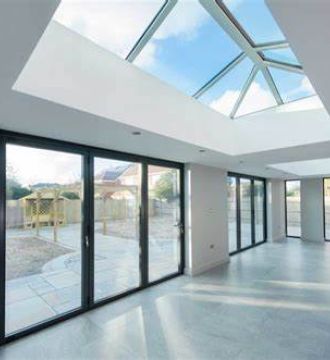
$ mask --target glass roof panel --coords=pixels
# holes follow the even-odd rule
[[[95,1],[87,0],[62,0],[54,16],[54,20],[71,29],[106,49],[111,51],[123,58],[127,56],[165,2],[164,0],[99,0]]]
[[[287,71],[269,67],[269,69],[280,94],[284,102],[294,101],[308,96],[314,95],[315,91],[309,80],[306,75]]]
[[[266,59],[278,61],[295,65],[301,65],[291,49],[289,48],[282,48],[278,49],[266,50],[262,52],[264,56]]]
[[[244,60],[237,65],[227,74],[208,90],[198,99],[204,104],[208,105],[215,110],[225,115],[229,116],[239,96],[240,92],[250,73],[252,69],[253,65],[252,61],[246,57]]]
[[[269,108],[277,105],[276,101],[272,93],[269,88],[267,83],[262,73],[259,71],[256,76],[245,96],[235,116],[240,116],[255,112]]]
[[[237,45],[213,19],[200,4],[198,0],[180,0],[155,33],[152,38],[143,49],[134,62],[137,66],[190,95],[194,93],[240,53],[241,49]]]
[[[223,2],[228,9],[240,24],[253,41],[258,44],[276,41],[285,40],[284,36],[277,24],[264,0],[223,0]]]

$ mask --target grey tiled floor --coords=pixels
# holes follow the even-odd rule
[[[330,244],[318,244],[304,243],[297,239],[290,239],[282,242],[266,244],[232,257],[231,263],[194,278],[183,276],[135,294],[5,346],[0,349],[0,360],[79,359],[263,359],[286,359],[290,360],[317,359],[329,359],[330,347]]]

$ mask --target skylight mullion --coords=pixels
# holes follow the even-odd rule
[[[267,60],[264,60],[264,64],[272,67],[277,68],[291,72],[299,73],[300,74],[304,74],[302,67],[299,65],[295,65],[287,63],[277,61],[273,60]]]
[[[255,65],[252,70],[248,78],[243,86],[243,87],[230,115],[230,116],[232,119],[235,115],[245,96],[251,85],[259,70],[259,68]]]
[[[193,96],[193,97],[198,98],[201,96],[209,89],[214,85],[222,78],[227,74],[246,57],[245,53],[242,53],[239,55],[219,72],[197,91]]]
[[[177,0],[166,0],[165,4],[162,7],[147,28],[135,45],[126,58],[126,61],[133,62],[140,53],[151,38],[158,29],[177,3]]]
[[[271,75],[267,67],[265,67],[261,69],[261,70],[266,81],[278,105],[284,104],[283,103],[283,101],[279,92]]]
[[[259,53],[255,50],[254,46],[239,29],[236,25],[231,19],[222,7],[217,2],[206,0],[198,0],[205,9],[214,19],[227,33],[241,48],[252,61],[256,64],[262,65],[263,59]]]
[[[261,51],[277,49],[287,48],[289,47],[289,43],[286,41],[278,41],[276,42],[271,42],[257,45],[254,48],[255,51]]]

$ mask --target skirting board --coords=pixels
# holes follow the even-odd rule
[[[192,268],[185,268],[184,273],[187,275],[191,276],[195,276],[201,274],[210,270],[216,267],[229,263],[230,260],[229,255],[227,258],[214,262],[206,264]]]

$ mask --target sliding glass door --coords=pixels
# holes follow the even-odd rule
[[[229,253],[235,253],[266,241],[266,193],[265,180],[251,176],[230,173],[227,178],[227,193],[228,231]]]
[[[149,270],[148,274],[149,282],[155,281],[167,276],[177,273],[179,270],[181,255],[180,241],[183,228],[181,216],[181,212],[180,173],[178,169],[168,167],[149,165],[148,168],[148,232],[148,248]]]
[[[141,164],[137,163],[96,157],[94,161],[94,300],[96,301],[122,293],[140,286],[141,279],[140,272],[140,216],[141,194]]]
[[[83,200],[82,155],[20,145],[8,144],[6,148],[6,293],[5,320],[5,334],[11,334],[60,316],[82,306],[82,206]]]
[[[300,180],[289,180],[285,182],[286,211],[286,235],[289,237],[301,237],[301,215],[300,192]]]

